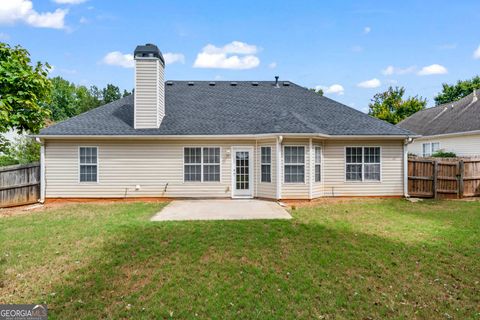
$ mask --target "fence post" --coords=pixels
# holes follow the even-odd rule
[[[464,161],[462,160],[460,160],[458,164],[458,171],[459,169],[458,176],[458,198],[462,198],[464,193]]]
[[[434,160],[433,163],[433,179],[432,184],[433,198],[436,199],[437,199],[438,195],[437,194],[437,186],[438,168],[438,164],[437,160]]]

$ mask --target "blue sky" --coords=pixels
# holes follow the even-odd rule
[[[51,75],[59,75],[78,84],[105,86],[108,82],[130,90],[133,86],[133,72],[130,55],[137,44],[155,43],[167,57],[166,79],[217,80],[273,80],[275,75],[308,87],[322,86],[329,97],[365,112],[373,95],[391,85],[405,86],[408,94],[425,96],[433,106],[433,96],[441,90],[441,84],[469,78],[480,73],[480,1],[328,1],[143,1],[81,0],[2,0],[0,6],[0,41],[22,45],[30,51],[34,60],[47,61],[55,67]]]

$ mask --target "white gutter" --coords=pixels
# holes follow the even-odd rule
[[[461,132],[449,133],[444,134],[430,135],[420,136],[415,139],[419,140],[426,140],[434,138],[451,137],[460,136],[471,135],[480,134],[480,130],[474,130],[472,131]]]
[[[404,139],[408,137],[416,137],[418,136],[398,135],[333,135],[317,134],[295,133],[280,133],[278,134],[264,134],[242,135],[40,135],[31,135],[31,137],[46,139],[118,139],[149,140],[155,140],[172,139],[180,140],[203,139],[248,139],[271,138],[273,139],[279,136],[295,137],[300,138],[317,138],[340,139],[344,140],[347,139]]]
[[[412,138],[408,138],[410,139],[405,139],[405,141],[403,145],[403,182],[404,196],[405,198],[409,198],[408,189],[408,150],[407,146],[414,141],[413,140]]]
[[[42,139],[36,138],[36,141],[40,143],[41,144],[40,151],[40,197],[39,202],[44,204],[45,200],[45,166],[45,147],[44,142]]]
[[[281,177],[281,145],[283,140],[283,136],[279,135],[281,136],[277,136],[276,145],[276,200],[280,200],[282,196],[282,192],[281,188],[282,184]]]

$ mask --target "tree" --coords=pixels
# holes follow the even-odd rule
[[[434,98],[436,105],[438,105],[451,102],[456,101],[468,95],[473,92],[473,90],[480,88],[480,76],[476,76],[471,79],[467,80],[463,80],[457,81],[457,83],[453,85],[446,84],[442,84],[442,91],[436,96]]]
[[[29,51],[19,46],[12,48],[7,44],[0,42],[0,133],[12,130],[19,132],[37,132],[43,127],[45,119],[49,117],[49,111],[45,106],[45,102],[48,102],[51,90],[51,81],[47,78],[50,67],[47,63],[38,62],[32,66]]]
[[[132,92],[128,91],[125,89],[124,88],[123,97],[124,97],[128,96],[132,94]]]
[[[369,110],[368,114],[382,120],[395,124],[415,113],[425,108],[427,103],[426,99],[417,96],[408,98],[404,101],[403,96],[405,92],[405,88],[401,87],[397,87],[395,88],[389,87],[387,91],[375,94],[369,105]]]
[[[107,84],[107,87],[102,90],[103,99],[103,103],[106,104],[117,100],[121,98],[122,97],[120,91],[119,87],[115,86],[112,84]]]
[[[321,96],[325,95],[324,94],[324,91],[320,88],[316,89],[314,88],[310,88],[309,90],[316,93]]]
[[[52,89],[51,102],[47,105],[51,112],[51,119],[55,121],[64,120],[78,114],[77,105],[76,88],[74,84],[60,77],[56,77],[51,79],[53,87]]]
[[[33,139],[29,137],[23,136],[18,136],[13,143],[9,143],[3,151],[0,157],[0,166],[10,165],[17,164],[26,164],[39,161],[40,155],[40,144]]]

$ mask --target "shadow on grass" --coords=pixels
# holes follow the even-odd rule
[[[423,245],[411,246],[371,235],[327,228],[318,224],[303,224],[295,221],[251,221],[156,223],[141,221],[119,226],[115,236],[102,247],[100,257],[89,265],[71,274],[55,289],[56,295],[47,302],[53,318],[243,318],[254,319],[339,317],[362,318],[406,317],[437,318],[446,313],[460,317],[472,317],[479,302],[478,293],[474,283],[478,264],[473,257],[455,256],[448,249],[440,250]]]

